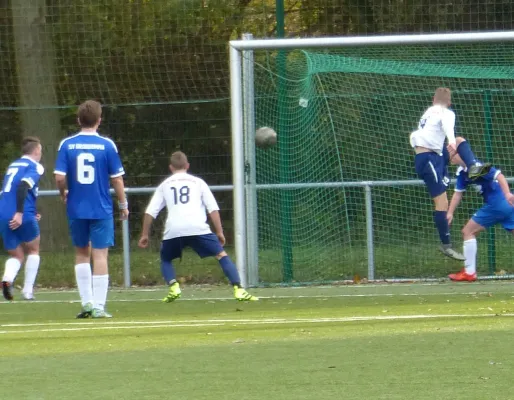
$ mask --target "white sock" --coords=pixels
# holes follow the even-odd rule
[[[94,308],[101,309],[99,310],[104,310],[105,305],[107,297],[108,288],[109,282],[109,275],[93,275],[92,280],[94,303]]]
[[[24,282],[23,293],[31,295],[33,292],[34,285],[38,271],[40,262],[40,255],[28,255],[25,265],[25,275]]]
[[[465,258],[466,258],[465,263],[465,270],[467,274],[472,274],[476,273],[476,260],[477,246],[477,242],[476,238],[468,239],[468,240],[464,241],[463,246],[463,250]]]
[[[85,304],[93,302],[92,283],[92,276],[91,267],[89,263],[84,263],[75,265],[75,272],[76,280],[79,292],[83,307]]]
[[[14,258],[9,258],[5,263],[5,267],[4,274],[2,280],[11,283],[14,281],[21,267],[21,265],[20,261]]]

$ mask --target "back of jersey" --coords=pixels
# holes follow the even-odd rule
[[[100,136],[96,133],[86,133],[83,132],[65,139],[60,144],[54,173],[60,175],[66,175],[68,188],[67,207],[68,217],[72,219],[104,219],[111,218],[113,214],[113,206],[110,192],[110,179],[115,177],[124,175],[124,170],[115,145],[112,140]]]
[[[27,183],[30,188],[25,201],[24,208],[24,218],[28,218],[35,217],[36,213],[36,203],[38,192],[38,185],[40,178],[44,171],[43,167],[38,163],[27,157],[23,157],[10,164],[4,177],[2,188],[2,192],[0,196],[0,219],[5,220],[10,220],[16,212],[16,192],[19,185],[22,181]]]
[[[418,146],[433,150],[439,152],[443,150],[445,141],[447,134],[454,135],[455,116],[454,112],[440,105],[434,105],[427,109],[420,119],[418,126],[418,130],[411,135],[411,144],[413,147]]]
[[[158,187],[148,207],[146,212],[155,218],[161,209],[166,206],[168,214],[164,232],[164,239],[170,239],[178,237],[201,235],[211,233],[207,220],[206,211],[210,213],[215,210],[219,210],[217,203],[206,183],[201,179],[186,173],[175,173]]]

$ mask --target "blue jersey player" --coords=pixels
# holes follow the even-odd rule
[[[514,196],[510,191],[508,183],[501,171],[492,166],[486,175],[471,180],[466,165],[458,155],[451,161],[460,165],[457,171],[455,191],[448,210],[448,223],[452,222],[454,213],[462,199],[464,192],[469,188],[473,189],[483,197],[484,205],[476,212],[462,229],[463,239],[463,250],[465,258],[464,269],[457,273],[448,275],[452,281],[476,281],[476,265],[477,243],[476,236],[482,231],[496,224],[501,224],[508,232],[514,232]]]
[[[128,204],[125,197],[123,177],[124,171],[116,146],[113,141],[98,134],[97,129],[101,122],[102,109],[99,102],[88,100],[78,107],[78,123],[82,130],[75,135],[66,138],[60,143],[54,172],[57,186],[66,205],[71,239],[76,250],[75,265],[75,274],[83,308],[76,318],[111,318],[105,309],[109,281],[108,270],[108,250],[114,243],[113,202],[109,191],[111,183],[118,198],[118,204],[122,220],[128,218]],[[91,256],[93,260],[93,271],[91,271]]]
[[[464,256],[453,249],[451,243],[449,226],[447,220],[448,200],[446,192],[449,182],[447,170],[447,165],[451,157],[458,153],[467,166],[470,176],[477,177],[486,174],[491,165],[478,163],[468,143],[461,138],[455,138],[455,113],[449,109],[451,102],[451,91],[447,88],[441,88],[436,89],[433,99],[433,105],[427,109],[420,119],[417,130],[410,135],[410,143],[416,153],[415,160],[415,169],[420,179],[424,181],[428,192],[433,200],[435,208],[433,215],[434,222],[438,231],[441,242],[440,250],[447,256],[460,261],[464,261]],[[446,138],[449,144],[445,147]]]
[[[32,300],[34,283],[38,272],[40,260],[39,252],[40,236],[40,231],[38,223],[40,216],[36,210],[36,201],[38,193],[38,183],[45,170],[39,162],[42,154],[42,147],[39,139],[35,137],[25,137],[22,142],[22,150],[23,156],[10,164],[4,177],[0,199],[0,234],[3,240],[4,247],[10,256],[5,263],[5,269],[2,281],[2,289],[4,298],[10,301],[13,300],[13,283],[25,258],[25,252],[27,256],[25,267],[25,276],[22,294],[25,299]]]

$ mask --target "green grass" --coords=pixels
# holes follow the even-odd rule
[[[367,248],[361,245],[347,246],[328,246],[322,247],[298,247],[293,250],[294,261],[293,270],[295,282],[303,283],[333,281],[352,279],[354,275],[367,276]],[[376,278],[440,278],[461,268],[461,264],[442,256],[437,249],[437,243],[414,246],[408,243],[383,246],[376,246],[375,251]],[[73,264],[75,258],[70,250],[61,252],[42,252],[41,265],[37,283],[42,287],[73,287],[75,283]],[[212,284],[227,283],[217,262],[213,259],[200,259],[196,254],[186,250],[183,259],[175,261],[178,276],[188,283]],[[159,254],[157,249],[143,251],[132,245],[130,254],[132,283],[137,286],[147,286],[158,285],[162,283],[160,268]],[[280,250],[262,250],[259,254],[259,270],[261,283],[282,283],[282,260]],[[497,240],[496,269],[514,273],[511,262],[513,245],[512,238],[504,236]],[[123,257],[120,251],[112,251],[110,257],[110,275],[113,284],[119,286],[123,285]],[[487,242],[485,234],[479,242],[478,272],[482,275],[489,275],[488,262]],[[0,256],[0,265],[4,262],[6,256]],[[228,248],[229,254],[233,255],[232,249]],[[23,275],[22,268],[19,282]]]
[[[254,292],[263,297],[260,302],[245,304],[232,301],[229,287],[184,286],[183,298],[170,305],[159,301],[166,291],[161,287],[151,290],[112,290],[108,309],[116,316],[111,320],[78,321],[73,318],[79,308],[76,292],[38,292],[37,302],[0,303],[0,374],[8,378],[10,399],[145,399],[172,398],[183,399],[318,400],[326,397],[354,399],[512,399],[511,374],[514,358],[514,351],[510,345],[514,323],[514,302],[511,283],[497,283],[413,285],[364,285],[360,286],[258,289]]]

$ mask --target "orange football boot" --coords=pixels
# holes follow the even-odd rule
[[[449,279],[453,281],[461,282],[465,281],[469,282],[473,282],[477,280],[477,276],[476,273],[470,274],[466,273],[465,269],[462,269],[460,272],[453,274],[448,275]]]

